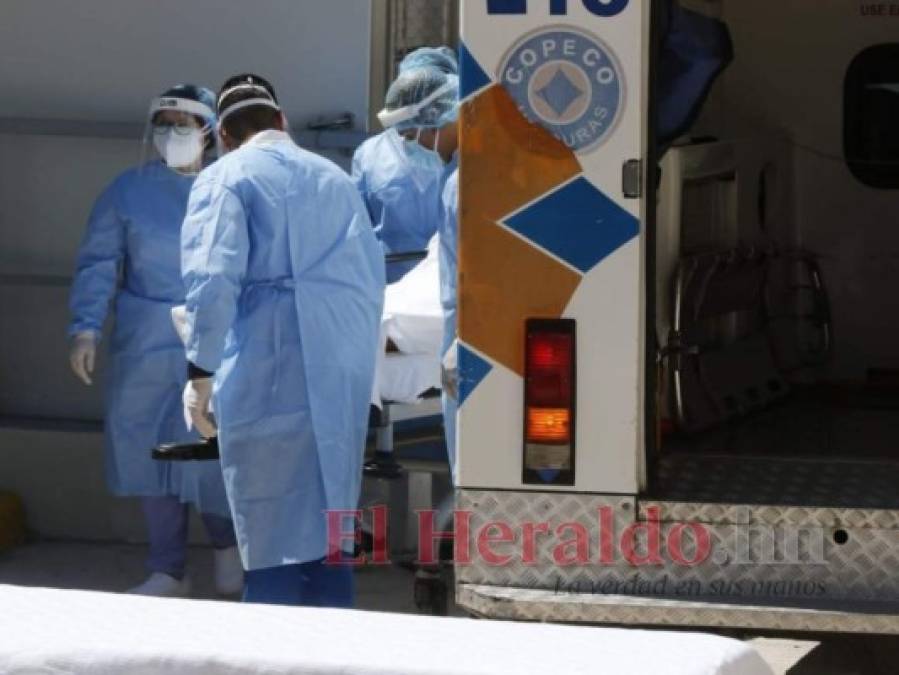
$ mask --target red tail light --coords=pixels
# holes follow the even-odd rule
[[[524,483],[574,485],[575,383],[575,349],[576,343],[575,324],[573,320],[556,320],[532,319],[526,323],[525,376]]]

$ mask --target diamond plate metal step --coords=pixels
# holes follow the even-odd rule
[[[689,601],[655,598],[577,593],[562,593],[553,591],[467,584],[459,584],[457,588],[457,604],[471,613],[487,618],[511,620],[651,626],[680,626],[793,632],[858,633],[893,635],[899,634],[899,603],[845,602],[838,604],[813,603],[790,606],[764,606],[706,601],[695,599]]]
[[[592,607],[602,597],[625,594],[637,598],[697,600],[712,598],[725,605],[775,607],[787,605],[823,609],[899,606],[899,512],[893,510],[734,505],[709,503],[661,502],[622,496],[561,493],[523,493],[461,489],[457,495],[457,508],[470,513],[469,550],[474,552],[470,563],[456,565],[457,585],[514,590],[518,599],[531,590],[558,603],[561,593],[579,593]],[[577,524],[587,535],[587,558],[576,564],[560,564],[555,556],[561,538],[550,536],[539,538],[527,561],[523,552],[523,526],[527,523],[546,523],[548,532],[556,532],[563,525]],[[623,535],[631,525],[643,521],[647,538],[653,519],[659,521],[655,536],[661,560],[627,559]],[[507,557],[502,565],[479,556],[477,542],[485,526],[504,521],[520,534],[514,541],[492,546],[492,553]],[[690,542],[679,552],[671,547],[685,528],[705,535],[704,551],[700,554]],[[602,551],[603,532],[612,550]],[[802,630],[823,630],[817,622]],[[555,609],[546,616],[556,617]]]
[[[638,519],[645,522],[654,518],[663,523],[699,523],[715,526],[741,525],[746,526],[766,525],[771,527],[822,528],[826,530],[846,529],[851,530],[899,530],[899,509],[868,509],[833,507],[789,506],[757,504],[735,504],[714,502],[665,501],[641,498],[638,502]]]
[[[824,457],[770,457],[716,454],[712,455],[676,453],[661,459],[650,498],[662,501],[842,508],[883,509],[899,509],[899,460],[832,459]]]

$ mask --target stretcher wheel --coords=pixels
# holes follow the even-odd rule
[[[416,576],[414,584],[414,598],[416,606],[420,612],[438,616],[446,616],[448,612],[448,593],[447,584],[438,573],[424,572],[419,571]]]

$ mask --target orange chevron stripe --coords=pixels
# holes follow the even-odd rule
[[[581,168],[573,152],[541,127],[531,124],[519,111],[516,104],[500,85],[495,85],[464,105],[461,114],[460,230],[459,253],[459,333],[465,342],[518,374],[523,374],[524,321],[530,317],[559,317],[581,281],[581,276],[499,225],[497,221],[581,173]]]
[[[524,328],[526,319],[532,317],[560,317],[581,280],[581,275],[560,264],[523,240],[490,220],[469,218],[465,223],[466,237],[477,242],[476,246],[465,249],[459,287],[459,309],[460,335],[465,342],[516,373],[523,375],[524,357]]]
[[[498,220],[581,173],[581,167],[572,151],[543,128],[530,123],[519,111],[516,103],[500,85],[495,85],[464,105],[461,113],[460,154],[462,166],[460,190],[466,192],[461,202],[463,208],[494,220]]]

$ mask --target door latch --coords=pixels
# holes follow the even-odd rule
[[[632,199],[640,199],[643,195],[643,161],[639,159],[630,159],[624,163],[622,171],[622,189],[625,198]]]

